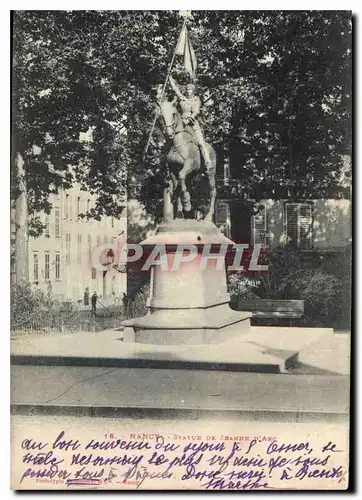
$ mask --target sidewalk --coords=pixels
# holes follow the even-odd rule
[[[35,414],[87,416],[117,416],[139,418],[143,417],[199,419],[208,415],[235,417],[244,417],[250,419],[271,419],[293,421],[347,418],[349,401],[349,381],[347,377],[249,373],[235,373],[216,371],[172,370],[78,367],[42,366],[13,366],[11,389],[12,412],[16,414]]]

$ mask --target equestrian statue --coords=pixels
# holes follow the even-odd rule
[[[166,158],[170,170],[164,191],[164,218],[166,222],[176,218],[192,218],[193,210],[188,184],[190,175],[204,171],[208,180],[210,195],[210,206],[203,220],[212,222],[215,208],[216,192],[215,174],[216,170],[216,155],[212,146],[205,141],[198,116],[201,108],[201,101],[195,90],[195,85],[191,83],[187,84],[184,94],[171,75],[168,80],[174,97],[171,101],[167,96],[161,96],[158,104],[160,112],[159,114],[162,120],[166,137],[172,144]]]

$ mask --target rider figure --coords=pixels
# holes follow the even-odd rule
[[[200,148],[205,162],[205,166],[207,170],[211,167],[211,162],[204,137],[197,117],[200,113],[201,103],[200,98],[195,93],[195,84],[189,83],[186,87],[186,96],[182,94],[174,79],[170,76],[169,80],[172,88],[179,100],[182,119],[184,126],[192,126],[197,144]]]

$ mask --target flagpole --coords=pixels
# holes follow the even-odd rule
[[[160,102],[163,102],[162,101],[166,88],[173,64],[175,58],[176,52],[176,48],[177,48],[180,37],[185,25],[186,25],[187,18],[185,16],[181,29],[180,34],[177,41],[170,64],[169,65],[165,81],[162,90],[160,98]],[[144,159],[147,153],[150,143],[153,131],[156,123],[157,117],[157,112],[155,112],[155,115],[153,121],[148,139],[144,153],[143,158]]]

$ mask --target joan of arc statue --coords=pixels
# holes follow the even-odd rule
[[[207,171],[211,165],[211,161],[207,149],[202,129],[197,118],[200,112],[201,106],[201,102],[199,96],[196,95],[195,90],[195,84],[189,83],[186,87],[186,95],[183,94],[178,86],[172,76],[170,76],[169,81],[172,88],[178,99],[181,112],[182,119],[184,126],[191,126],[193,130],[195,139],[200,149],[204,159]]]

